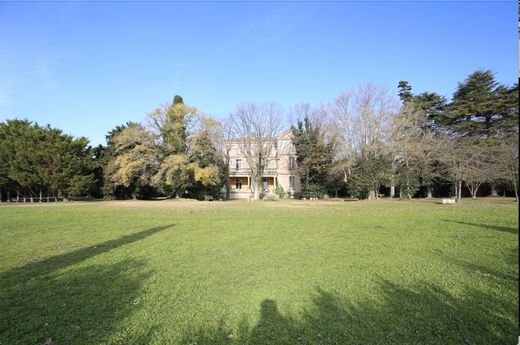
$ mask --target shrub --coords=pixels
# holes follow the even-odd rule
[[[278,199],[278,198],[277,194],[273,193],[265,193],[262,200],[269,201],[274,201]]]
[[[303,193],[301,192],[294,192],[293,197],[295,198],[293,199],[297,199],[301,200],[303,197]]]
[[[323,187],[318,184],[310,183],[302,185],[302,192],[304,197],[307,198],[321,198],[323,195]]]
[[[279,197],[277,198],[283,199],[285,197],[285,193],[282,187],[280,186],[276,187],[276,188],[274,193]]]

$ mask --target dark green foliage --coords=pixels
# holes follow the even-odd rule
[[[408,81],[399,81],[398,86],[399,90],[398,94],[403,104],[410,103],[408,102],[412,101],[413,96],[412,91],[411,93],[412,88],[409,84]]]
[[[412,167],[407,167],[403,165],[398,168],[397,171],[398,180],[402,197],[412,198],[415,193],[420,189],[421,185],[420,176],[417,170]]]
[[[322,198],[325,193],[325,190],[323,186],[315,183],[310,182],[312,183],[308,183],[302,184],[302,196],[306,198]]]
[[[327,143],[319,126],[314,127],[306,116],[303,121],[298,121],[297,127],[292,127],[293,139],[293,143],[295,147],[297,158],[298,172],[301,178],[302,190],[304,196],[320,197],[327,192],[327,187],[329,180],[329,175],[333,166],[334,150],[333,143]]]
[[[334,165],[329,174],[326,189],[329,196],[334,197],[344,197],[348,196],[347,186],[345,182],[345,178],[346,170],[345,166],[342,164],[342,161],[335,161]]]
[[[175,95],[173,101],[173,105],[182,104],[184,104],[183,99],[180,95]]]
[[[386,172],[390,170],[391,164],[387,158],[383,157],[371,159],[360,158],[356,163],[352,170],[352,175],[347,184],[347,189],[350,195],[361,199],[365,199],[369,197],[371,192],[377,193],[377,192],[384,181]]]
[[[490,70],[477,70],[470,75],[465,81],[459,84],[457,89],[453,96],[453,100],[442,120],[444,125],[462,135],[489,138],[497,134],[498,124],[502,128],[504,122],[508,122],[507,120],[515,117],[518,112],[513,103],[518,97],[515,86],[510,90],[506,87],[501,85],[495,80],[494,73]]]
[[[494,120],[494,134],[500,136],[511,133],[518,133],[519,117],[519,95],[518,82],[511,87],[501,86],[497,89],[498,95],[498,103],[497,107],[500,111],[499,115]]]
[[[8,120],[0,125],[0,167],[1,181],[10,191],[35,196],[41,193],[62,196],[67,196],[72,185],[72,192],[77,193],[81,190],[92,191],[96,183],[94,176],[90,177],[94,167],[92,163],[93,153],[86,138],[75,138],[49,126],[41,127],[26,120]]]
[[[412,93],[412,86],[406,81],[400,81],[398,85],[399,93],[398,93],[403,105],[413,104],[414,108],[423,112],[429,121],[435,124],[442,119],[447,103],[447,101],[445,97],[435,92],[426,92],[416,95]]]
[[[437,124],[439,118],[442,118],[447,104],[446,98],[445,97],[434,92],[424,92],[420,94],[413,96],[413,100],[414,104],[417,108],[423,112],[430,122]]]
[[[205,168],[211,165],[219,165],[221,168],[224,164],[220,155],[217,151],[210,138],[209,133],[205,130],[203,130],[194,137],[192,145],[188,153],[188,158],[189,162],[196,163],[202,168]]]
[[[90,174],[88,175],[77,175],[72,177],[70,181],[68,189],[67,188],[68,195],[73,196],[83,196],[87,195],[90,196],[95,189],[96,185],[95,180],[95,174]]]
[[[301,192],[294,192],[293,197],[294,199],[301,200],[303,197],[303,193]]]

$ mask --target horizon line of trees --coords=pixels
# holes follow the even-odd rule
[[[84,196],[109,199],[150,199],[159,197],[203,199],[209,197],[220,199],[225,186],[225,197],[229,197],[230,139],[234,138],[248,164],[255,200],[260,198],[261,178],[272,153],[281,144],[275,139],[281,131],[291,128],[302,190],[293,197],[354,197],[362,199],[377,199],[382,194],[402,198],[444,196],[454,196],[458,202],[464,194],[476,198],[485,189],[487,194],[496,196],[499,189],[505,194],[515,196],[518,203],[518,84],[507,86],[496,82],[493,71],[478,69],[459,83],[450,103],[445,97],[434,92],[415,93],[407,81],[398,82],[398,98],[379,85],[365,84],[350,92],[341,94],[332,102],[313,107],[308,104],[300,104],[287,111],[275,103],[258,104],[251,102],[239,104],[233,112],[219,121],[185,104],[180,96],[148,113],[143,123],[128,122],[109,131],[106,136],[106,145],[90,146],[87,138],[75,138],[47,125],[43,127],[27,120],[11,119],[0,123],[0,201],[45,201]]]

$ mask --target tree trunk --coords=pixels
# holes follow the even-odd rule
[[[251,186],[253,193],[253,199],[255,200],[259,200],[260,195],[260,191],[261,181],[259,182],[257,178],[255,178],[251,177]]]
[[[20,202],[20,197],[19,192],[17,189],[17,194],[16,201],[17,203]]]
[[[230,192],[229,177],[225,187],[225,196],[226,200],[229,200],[230,198]]]
[[[471,184],[471,188],[469,184],[468,186],[468,190],[469,189],[471,193],[472,199],[476,199],[479,187],[480,187],[480,183],[476,183],[472,185]]]
[[[42,192],[40,189],[39,196],[39,201],[41,204],[42,200]]]
[[[11,201],[10,195],[10,191],[8,189],[7,194],[7,202],[10,203]]]
[[[493,183],[491,185],[491,192],[490,196],[494,197],[498,197],[498,193],[497,190],[496,185],[497,184]]]
[[[454,184],[454,196],[453,196],[456,200],[458,196],[458,189],[457,184]]]
[[[3,201],[3,193],[1,189],[0,191],[0,203],[4,202]]]
[[[369,191],[368,196],[368,200],[375,200],[376,198],[376,194],[374,190],[372,189],[370,190]]]
[[[395,196],[395,187],[396,186],[392,185],[390,187],[390,198],[394,198]]]
[[[461,202],[462,182],[460,179],[458,182],[457,193],[457,197],[456,199],[459,204]]]
[[[428,183],[426,187],[427,189],[427,197],[425,198],[430,199],[433,197],[432,194],[432,186],[429,184]]]
[[[519,198],[518,191],[517,183],[515,183],[517,182],[513,183],[515,194],[515,199],[517,203],[519,202]]]

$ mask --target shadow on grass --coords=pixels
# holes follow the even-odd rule
[[[518,247],[514,248],[511,248],[501,253],[501,255],[505,265],[496,265],[490,266],[474,261],[465,260],[455,256],[450,256],[443,253],[439,256],[450,264],[458,265],[468,272],[474,274],[481,274],[485,277],[489,277],[493,279],[500,279],[499,283],[503,286],[508,286],[515,290],[518,288],[518,270],[519,266],[518,259]]]
[[[0,274],[0,344],[42,344],[47,337],[51,337],[54,344],[87,344],[107,343],[121,322],[128,315],[139,307],[139,295],[142,282],[146,280],[152,272],[146,272],[145,261],[129,259],[115,263],[75,267],[73,266],[97,255],[140,240],[173,226],[168,225],[152,228],[95,245],[52,257],[39,262],[33,262]],[[152,327],[145,330],[136,330],[123,339],[113,341],[119,343],[145,343],[153,331]]]
[[[235,329],[224,328],[225,321],[220,321],[220,326],[188,331],[180,344],[270,344],[274,345],[289,344],[514,344],[517,340],[516,300],[507,301],[474,289],[467,289],[462,296],[456,296],[436,286],[424,283],[406,287],[382,280],[379,289],[381,299],[376,302],[353,303],[345,296],[341,296],[317,288],[311,307],[296,315],[283,315],[278,309],[276,301],[267,299],[261,303],[260,318],[257,324],[252,327],[243,319]]]
[[[467,225],[484,229],[494,230],[514,234],[518,234],[518,228],[510,227],[499,226],[486,224],[482,224],[466,222],[451,220],[449,220],[443,219],[444,222],[448,222],[455,223],[463,225]]]

